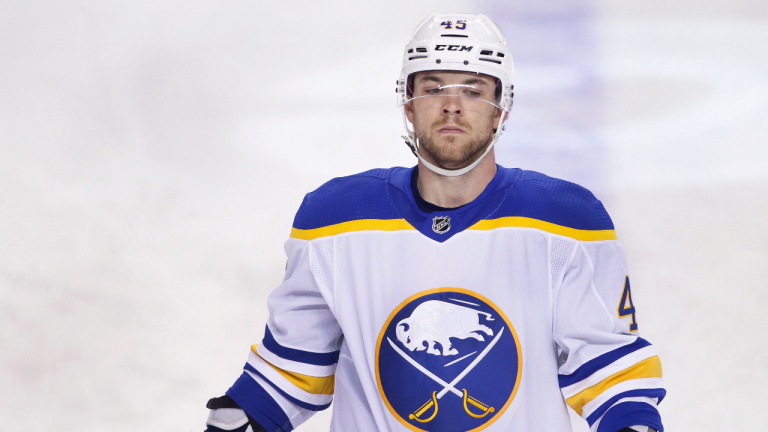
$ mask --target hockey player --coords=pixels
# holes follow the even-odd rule
[[[316,411],[328,408],[335,399],[331,431],[566,431],[571,429],[566,403],[587,420],[593,432],[664,431],[656,406],[665,395],[658,356],[649,342],[639,337],[627,266],[611,220],[600,201],[580,186],[534,172],[495,165],[493,146],[498,139],[513,101],[513,61],[500,29],[485,15],[434,14],[420,24],[406,47],[396,90],[407,130],[406,141],[419,160],[415,168],[378,169],[330,181],[305,197],[285,246],[288,262],[284,281],[268,298],[270,315],[261,344],[252,346],[243,374],[222,397],[209,400],[208,431],[293,431]]]

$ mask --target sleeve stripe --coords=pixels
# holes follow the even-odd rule
[[[646,346],[623,357],[611,364],[597,371],[587,378],[581,381],[561,389],[564,397],[567,399],[586,389],[595,385],[612,375],[628,368],[643,360],[657,355],[653,346]]]
[[[315,394],[332,395],[334,392],[334,376],[333,374],[323,377],[316,377],[283,370],[261,358],[263,362],[270,366],[292,384],[308,393]],[[258,353],[252,353],[259,357]]]
[[[622,401],[610,407],[602,418],[597,428],[597,432],[613,432],[628,426],[637,425],[648,426],[655,429],[660,432],[664,430],[658,410],[650,404],[644,402],[628,401]]]
[[[567,387],[580,381],[590,376],[597,371],[607,366],[630,353],[651,345],[649,342],[639,337],[638,336],[634,342],[611,351],[586,362],[570,375],[558,375],[559,384],[561,388]]]
[[[283,370],[310,376],[315,377],[324,377],[335,374],[336,364],[324,366],[314,365],[285,359],[276,355],[267,349],[263,344],[259,345],[251,345],[251,350],[258,355],[271,364]]]
[[[281,374],[266,362],[255,354],[251,353],[247,362],[244,368],[249,371],[256,373],[261,377],[267,381],[275,388],[294,402],[307,409],[316,410],[320,407],[331,403],[333,398],[332,395],[310,393],[298,387]],[[300,402],[305,405],[297,403]]]
[[[614,374],[594,385],[567,399],[567,403],[580,415],[582,415],[583,407],[608,389],[616,385],[627,381],[648,378],[662,378],[662,372],[661,363],[658,356],[654,356],[641,361],[630,367]]]
[[[265,390],[278,404],[289,419],[293,429],[297,428],[308,419],[314,415],[315,411],[308,410],[298,406],[288,399],[265,380],[256,374],[249,371],[245,371],[249,376],[253,380]]]
[[[270,396],[268,392],[252,379],[252,377],[244,372],[226,393],[242,408],[261,425],[268,430],[283,432],[289,432],[293,430],[291,422],[278,403]]]
[[[329,366],[338,363],[339,351],[323,353],[318,353],[300,350],[283,346],[278,343],[274,338],[267,324],[263,341],[263,345],[270,351],[276,355],[285,359],[298,362],[321,366]]]
[[[292,403],[302,408],[313,411],[321,411],[327,408],[331,405],[331,402],[321,405],[310,404],[299,399],[289,394],[283,389],[277,386],[260,372],[247,363],[245,367],[247,373],[253,376],[257,376],[266,381],[269,385]]]
[[[648,379],[636,380],[620,384],[611,389],[598,397],[584,407],[582,417],[585,418],[590,425],[594,424],[614,403],[623,398],[628,397],[641,396],[657,398],[660,403],[666,394],[666,390],[663,387],[663,379],[653,378],[655,379]]]
[[[646,396],[632,396],[628,397],[623,397],[609,406],[605,412],[612,409],[617,405],[621,403],[628,402],[639,402],[648,404],[654,408],[652,409],[658,410],[658,406],[656,402],[657,398],[653,398]],[[605,417],[604,415],[597,419],[590,427],[592,431],[596,431],[600,429],[600,424]],[[641,426],[643,424],[636,424]],[[646,431],[649,432],[654,432],[652,431]]]

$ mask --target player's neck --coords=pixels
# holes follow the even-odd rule
[[[440,207],[451,208],[459,207],[472,201],[479,196],[495,176],[497,168],[495,161],[494,149],[493,148],[477,166],[469,172],[463,175],[455,177],[449,177],[437,174],[430,170],[419,160],[417,186],[421,197],[428,202]]]

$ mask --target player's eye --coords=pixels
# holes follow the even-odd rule
[[[442,91],[442,89],[438,87],[434,87],[436,88],[430,88],[425,90],[425,93],[430,94],[440,94]]]

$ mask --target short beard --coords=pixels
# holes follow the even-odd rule
[[[475,162],[485,151],[492,141],[494,133],[492,128],[487,136],[480,138],[475,138],[466,145],[461,147],[458,152],[450,152],[445,148],[434,144],[433,139],[425,134],[416,132],[420,149],[424,149],[434,164],[438,167],[444,169],[455,170],[464,168]]]

